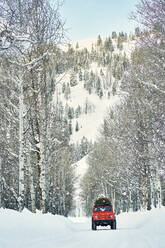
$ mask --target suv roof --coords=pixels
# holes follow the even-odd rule
[[[94,204],[94,206],[103,206],[108,205],[108,206],[112,205],[111,201],[107,198],[103,197],[98,199],[97,199]]]

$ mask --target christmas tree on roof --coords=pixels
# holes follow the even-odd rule
[[[99,198],[96,200],[94,205],[97,206],[103,206],[108,205],[112,205],[110,200],[109,199],[105,197],[100,197],[102,198]]]

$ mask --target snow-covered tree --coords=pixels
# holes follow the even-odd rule
[[[34,211],[36,207],[45,212],[47,211],[48,191],[50,187],[49,180],[49,170],[53,161],[50,155],[50,151],[54,144],[54,137],[50,137],[53,123],[52,106],[52,96],[54,92],[55,77],[53,69],[55,55],[53,46],[59,42],[63,36],[63,25],[59,13],[59,4],[53,6],[47,0],[35,1],[24,1],[19,0],[14,2],[12,1],[4,1],[0,4],[1,26],[0,24],[1,40],[1,45],[0,49],[3,56],[1,59],[4,65],[9,65],[8,73],[4,66],[1,73],[3,82],[3,86],[1,106],[7,110],[9,118],[3,119],[2,127],[9,123],[9,130],[3,132],[4,138],[8,137],[9,141],[15,141],[10,144],[11,149],[8,149],[9,142],[5,142],[5,148],[9,154],[7,162],[2,158],[3,174],[3,186],[5,190],[3,194],[4,207],[8,207],[22,210],[25,205]],[[7,175],[8,162],[11,161],[11,166],[15,161],[13,178]],[[7,83],[11,81],[10,86],[11,95],[7,99],[9,92]],[[15,124],[19,127],[13,133],[11,138],[11,132],[15,126]],[[4,158],[5,154],[4,152],[0,154]],[[24,195],[30,193],[29,197]],[[16,94],[13,98],[14,93],[15,89]],[[14,198],[15,203],[11,200]],[[14,159],[10,160],[11,156]],[[15,110],[13,111],[10,106]]]

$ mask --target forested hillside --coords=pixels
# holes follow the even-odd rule
[[[88,162],[89,168],[82,182],[83,192],[82,196],[87,215],[91,212],[93,201],[100,193],[111,197],[117,213],[124,211],[150,210],[153,206],[157,207],[165,204],[165,186],[164,182],[165,170],[165,157],[164,153],[165,141],[164,137],[165,131],[164,127],[165,117],[164,113],[165,107],[164,60],[164,46],[165,38],[163,10],[164,3],[161,1],[142,1],[137,10],[132,16],[135,21],[141,21],[145,28],[143,31],[136,29],[136,47],[131,56],[130,65],[120,83],[120,91],[124,93],[125,98],[121,105],[109,110],[100,133],[100,137],[89,156]]]

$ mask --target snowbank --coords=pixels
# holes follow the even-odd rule
[[[62,216],[47,214],[44,215],[40,213],[34,214],[26,210],[21,213],[11,210],[6,210],[0,209],[0,248],[24,248],[28,247],[32,248],[41,248],[46,246],[48,248],[55,248],[57,244],[57,240],[63,239],[64,234],[67,233],[72,232],[73,226],[72,222],[66,218]]]
[[[97,231],[91,231],[91,220],[86,218],[74,219],[70,219],[60,216],[48,214],[42,215],[41,213],[33,214],[26,210],[24,210],[21,214],[15,211],[0,209],[0,248],[75,248],[98,248],[102,247],[121,248],[165,248],[165,208],[163,207],[160,209],[156,209],[147,212],[127,213],[120,214],[117,218],[117,230],[112,230],[108,227],[99,227]]]

